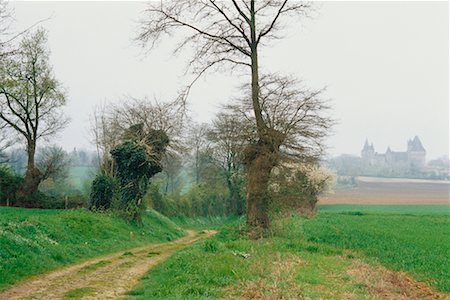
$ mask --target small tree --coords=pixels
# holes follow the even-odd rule
[[[19,192],[22,197],[26,197],[36,192],[43,178],[43,174],[35,165],[35,155],[38,140],[54,135],[67,124],[68,119],[64,117],[61,108],[66,102],[65,94],[60,84],[53,75],[51,66],[49,62],[49,51],[47,47],[47,34],[45,30],[39,29],[32,33],[27,33],[24,37],[17,52],[0,60],[0,118],[25,141],[28,157],[26,174]]]

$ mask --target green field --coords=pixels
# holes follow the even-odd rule
[[[384,297],[373,293],[378,287],[370,288],[371,282],[364,282],[352,275],[356,265],[377,270],[383,266],[387,269],[404,272],[419,281],[424,282],[444,293],[450,293],[450,214],[444,213],[450,207],[429,205],[423,206],[400,205],[396,206],[364,205],[323,205],[316,216],[309,218],[293,216],[274,223],[272,232],[264,238],[253,240],[246,235],[244,218],[179,218],[170,220],[152,211],[145,214],[142,226],[132,225],[114,215],[105,213],[93,213],[86,210],[50,210],[7,208],[0,208],[0,290],[21,279],[87,258],[145,244],[170,240],[183,234],[181,228],[214,228],[220,232],[213,237],[182,249],[149,271],[135,288],[128,293],[129,299],[148,299],[261,298],[325,298],[336,299],[352,297],[358,299]],[[73,296],[81,295],[85,290],[75,290]]]
[[[429,214],[450,215],[450,205],[437,204],[429,205],[409,205],[405,204],[401,205],[382,205],[360,204],[335,204],[331,205],[319,205],[319,212],[332,212],[336,213],[349,212],[375,213],[390,214]]]
[[[142,225],[133,225],[114,215],[105,213],[93,213],[84,209],[70,210],[51,210],[27,209],[0,207],[0,290],[22,278],[39,273],[89,257],[151,243],[171,240],[184,234],[180,228],[167,218],[153,211],[147,212],[143,217]]]
[[[352,207],[331,207],[323,209],[315,218],[302,222],[303,234],[308,241],[335,246],[342,249],[346,248],[359,250],[367,256],[375,259],[392,269],[406,271],[420,281],[426,281],[443,291],[450,291],[450,216],[448,212],[449,206],[439,205],[396,206],[392,207],[379,205],[374,207],[369,205],[350,206]]]
[[[357,298],[372,297],[365,285],[349,277],[348,271],[357,259],[374,266],[382,265],[391,269],[405,272],[417,280],[428,283],[436,289],[446,293],[450,292],[449,280],[450,276],[450,216],[441,212],[449,207],[421,206],[342,206],[323,206],[317,216],[309,219],[296,216],[291,217],[276,225],[272,236],[257,240],[251,240],[239,233],[244,222],[237,220],[230,230],[228,225],[219,235],[208,240],[180,251],[150,271],[133,291],[129,292],[129,299],[195,299],[224,297],[229,298],[243,297],[328,298],[337,299],[351,295]],[[198,222],[207,225],[205,220]],[[235,291],[240,291],[247,294],[240,294]],[[250,256],[245,258],[241,254]]]

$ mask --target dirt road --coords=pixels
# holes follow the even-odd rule
[[[216,231],[204,231],[200,233],[189,230],[187,236],[174,241],[161,244],[152,244],[147,246],[131,249],[99,257],[52,271],[42,275],[33,277],[14,286],[0,294],[0,299],[71,299],[116,299],[121,297],[137,283],[139,279],[153,266],[165,259],[176,251],[198,240],[214,235]]]

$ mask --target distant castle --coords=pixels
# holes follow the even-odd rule
[[[413,140],[408,140],[407,145],[407,152],[397,152],[393,151],[388,147],[385,154],[376,153],[374,149],[373,143],[369,145],[367,138],[361,153],[363,163],[369,166],[390,167],[406,167],[420,169],[424,168],[425,166],[426,151],[417,135]]]

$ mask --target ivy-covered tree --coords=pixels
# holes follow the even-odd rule
[[[111,154],[115,162],[116,168],[116,174],[120,188],[120,207],[129,212],[129,217],[134,220],[139,220],[142,206],[142,200],[147,191],[149,180],[156,174],[162,171],[161,161],[169,141],[167,135],[161,130],[151,130],[145,135],[141,125],[133,125],[126,134],[127,140],[112,149]]]

